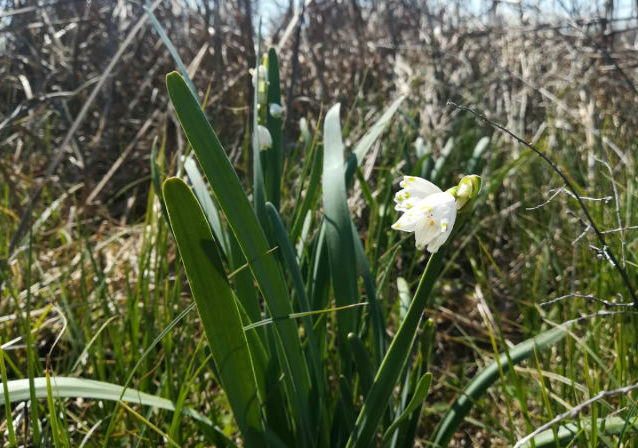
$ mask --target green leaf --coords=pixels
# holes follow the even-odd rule
[[[170,178],[164,182],[163,191],[172,228],[198,310],[216,366],[220,382],[225,391],[234,415],[241,432],[249,446],[259,446],[264,435],[264,430],[261,423],[260,404],[252,362],[240,315],[227,279],[211,230],[200,206],[190,188],[179,178]]]
[[[178,73],[174,72],[167,75],[167,88],[181,124],[208,180],[218,204],[228,220],[228,224],[236,238],[273,317],[289,315],[292,311],[289,295],[282,273],[269,247],[263,229],[260,225],[236,174],[224,150],[201,109],[182,78]],[[290,398],[296,409],[290,412],[300,418],[304,440],[310,447],[314,438],[310,415],[309,392],[310,388],[307,364],[302,352],[297,325],[292,320],[278,320],[274,325],[282,348],[285,370],[284,381],[289,382],[294,393]]]
[[[362,277],[365,290],[368,297],[369,307],[369,311],[373,333],[374,366],[378,366],[386,350],[385,327],[382,308],[379,302],[374,278],[371,272],[369,263],[365,253],[363,245],[357,233],[356,227],[351,220],[351,226],[353,237],[357,270]]]
[[[184,164],[184,170],[192,186],[193,191],[212,230],[214,236],[222,251],[227,258],[230,258],[230,245],[217,208],[213,201],[200,173],[198,169],[195,161],[192,157],[188,157]]]
[[[355,428],[351,434],[347,444],[348,448],[371,447],[378,426],[382,416],[390,401],[395,386],[404,369],[418,331],[418,327],[423,311],[427,307],[432,289],[441,269],[444,250],[431,255],[411,304],[378,370],[371,389],[358,416]]]
[[[321,390],[320,396],[323,397],[323,384],[324,380],[323,369],[319,356],[319,346],[314,334],[313,323],[311,316],[312,311],[308,300],[303,282],[303,278],[298,265],[289,237],[278,212],[273,204],[269,202],[266,205],[266,211],[269,217],[273,229],[273,233],[280,250],[285,266],[291,277],[297,299],[298,307],[301,313],[309,313],[303,318],[305,332],[307,337],[307,348],[309,355],[311,370],[314,380],[315,387]]]
[[[567,423],[559,425],[555,431],[551,429],[542,432],[536,436],[526,444],[522,447],[552,448],[557,445],[564,446],[570,445],[575,438],[583,431],[590,431],[592,427],[591,423],[591,419],[586,418],[577,423]],[[630,421],[621,417],[608,417],[606,418],[597,419],[597,430],[604,435],[621,435],[625,430],[634,433],[638,431],[638,423],[635,418]]]
[[[52,396],[56,398],[78,398],[113,401],[122,401],[174,411],[176,406],[169,400],[129,388],[125,389],[119,385],[111,383],[80,378],[62,377],[50,377]],[[28,379],[7,381],[8,397],[11,403],[25,401],[30,399]],[[35,396],[39,399],[47,399],[47,377],[35,377],[34,382]],[[187,415],[212,427],[212,422],[203,415],[190,408],[183,408],[182,412]],[[0,401],[4,402],[7,398],[3,388],[0,392]]]
[[[438,184],[444,174],[444,170],[443,169],[447,161],[447,160],[455,146],[454,139],[450,137],[446,142],[446,143],[435,163],[431,173],[430,178],[433,183]]]
[[[353,177],[356,167],[361,164],[365,156],[374,143],[381,135],[397,110],[405,98],[403,95],[397,99],[387,108],[379,119],[372,125],[370,129],[357,143],[354,148],[352,156],[347,160],[346,175],[346,185],[352,185]]]
[[[189,88],[195,97],[197,96],[195,87],[188,75],[187,69],[177,51],[165,31],[152,11],[148,6],[144,6],[144,9],[150,19],[151,23],[163,42],[177,66],[183,77],[184,77]]]
[[[373,144],[382,133],[405,98],[403,95],[394,101],[384,112],[380,118],[374,123],[370,129],[359,141],[354,148],[353,152],[357,158],[357,164],[360,165],[363,159]]]
[[[493,362],[478,373],[465,388],[449,409],[437,427],[433,438],[432,447],[446,447],[460,424],[475,403],[499,377],[499,363],[504,374],[510,367],[533,355],[535,350],[542,350],[560,341],[566,336],[567,332],[565,328],[558,327],[518,344],[507,352],[501,354],[498,361]]]
[[[490,141],[490,137],[484,136],[477,143],[474,149],[472,157],[468,163],[467,168],[467,174],[480,174],[480,166],[482,157],[485,151],[488,149]]]
[[[384,445],[388,442],[399,425],[421,406],[427,395],[432,381],[432,374],[428,372],[422,376],[418,383],[414,394],[405,409],[401,414],[390,426],[386,431],[383,437],[383,441]]]
[[[279,211],[280,201],[281,175],[283,163],[283,152],[282,117],[272,117],[269,108],[271,104],[276,104],[281,105],[281,92],[278,57],[275,50],[271,48],[268,53],[268,79],[269,81],[267,99],[267,126],[272,138],[272,146],[267,152],[267,158],[268,162],[265,172],[265,181],[268,194],[268,199]]]
[[[331,276],[336,305],[342,306],[354,303],[357,297],[356,270],[353,235],[351,228],[351,220],[348,208],[344,168],[344,146],[342,140],[339,112],[341,106],[337,104],[327,112],[324,124],[324,157],[322,182],[323,186],[324,221],[330,266]],[[347,347],[347,333],[356,332],[357,322],[357,314],[353,311],[345,311],[337,314],[338,332],[342,350]]]

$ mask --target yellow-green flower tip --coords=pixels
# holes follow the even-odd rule
[[[476,175],[470,175],[462,178],[458,185],[447,190],[447,191],[455,197],[457,203],[457,207],[459,210],[465,207],[467,203],[473,201],[478,195],[480,191],[482,181],[480,176]]]

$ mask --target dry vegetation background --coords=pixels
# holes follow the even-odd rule
[[[546,150],[584,168],[581,186],[596,178],[601,147],[619,161],[612,169],[635,171],[638,50],[636,11],[621,15],[614,1],[588,2],[469,2],[408,1],[307,0],[303,6],[292,3],[279,5],[279,12],[265,19],[262,48],[277,47],[281,63],[287,143],[297,142],[299,118],[306,117],[313,129],[322,110],[340,100],[353,136],[360,136],[371,119],[401,93],[408,97],[404,107],[414,119],[415,133],[424,137],[435,155],[441,152],[448,137],[460,130],[458,111],[447,105],[448,100],[473,107],[530,141],[542,141]],[[2,262],[14,257],[29,229],[24,218],[31,207],[36,219],[58,198],[62,198],[49,219],[41,224],[34,237],[44,266],[53,269],[74,260],[70,244],[84,233],[93,244],[118,234],[118,247],[105,257],[108,264],[125,252],[135,254],[150,187],[150,147],[156,137],[166,146],[166,166],[174,166],[186,146],[164,87],[164,76],[176,66],[138,1],[117,0],[0,1],[0,173],[4,197],[0,218]],[[207,96],[206,113],[241,174],[249,175],[247,143],[250,118],[251,79],[247,69],[255,65],[256,3],[251,0],[195,0],[188,2],[160,0],[149,4],[187,66],[202,97]],[[535,217],[521,218],[517,211],[544,201],[549,186],[540,181],[524,200],[515,187],[494,193],[495,214],[504,211],[490,233],[491,254],[504,272],[489,272],[495,297],[507,289],[504,283],[516,283],[529,256],[507,230],[518,227],[522,218],[532,227],[539,224]],[[506,161],[521,149],[499,134],[493,134],[489,158]],[[440,312],[456,326],[475,328],[458,304]],[[108,284],[123,283],[127,274],[114,269]],[[576,220],[570,224],[576,237],[582,229]],[[482,133],[492,135],[491,127],[479,122]],[[546,237],[563,241],[566,237],[551,234]],[[0,314],[10,313],[5,300]],[[597,187],[588,184],[588,193],[596,193]],[[512,318],[517,311],[504,306]],[[551,290],[553,280],[549,279],[545,291]]]
[[[408,94],[412,107],[418,110],[420,134],[437,137],[449,134],[454,110],[445,106],[448,100],[474,106],[526,138],[545,132],[577,128],[586,135],[585,147],[594,148],[602,121],[610,118],[620,134],[633,135],[635,124],[636,18],[614,16],[612,0],[599,7],[597,18],[590,5],[583,11],[562,5],[528,5],[524,2],[480,4],[473,15],[467,12],[465,2],[389,1],[307,1],[302,12],[292,2],[268,20],[264,48],[272,44],[280,51],[284,96],[288,108],[287,123],[295,123],[302,115],[315,122],[321,107],[341,100],[350,107],[357,100],[364,106],[353,109],[356,124],[400,94]],[[96,207],[103,218],[125,220],[133,208],[143,202],[148,182],[136,182],[148,174],[151,139],[166,135],[171,156],[180,152],[184,144],[175,133],[175,120],[167,104],[163,75],[176,67],[167,50],[148,22],[140,2],[62,0],[49,2],[3,1],[0,16],[1,97],[2,167],[5,180],[13,190],[11,210],[22,212],[35,185],[49,184],[52,195],[61,194],[79,181],[84,185],[73,193],[80,208]],[[251,0],[221,1],[161,1],[154,12],[188,66],[201,93],[209,92],[207,113],[236,161],[242,157],[240,149],[249,121],[250,78],[246,67],[254,66],[255,6]],[[546,129],[548,115],[560,118]],[[553,14],[543,14],[543,7],[549,7]]]

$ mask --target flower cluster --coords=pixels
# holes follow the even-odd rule
[[[446,242],[450,235],[457,216],[457,210],[463,207],[471,199],[475,198],[480,188],[480,178],[476,176],[467,176],[461,180],[460,184],[444,192],[434,184],[424,179],[412,176],[405,176],[399,185],[403,188],[395,195],[395,210],[403,212],[399,220],[392,225],[392,229],[415,233],[416,245],[417,249],[421,250],[427,247],[428,252],[435,253]]]

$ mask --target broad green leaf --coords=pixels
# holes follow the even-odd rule
[[[341,306],[352,304],[357,300],[356,264],[350,214],[348,209],[344,167],[344,146],[342,141],[339,111],[341,106],[337,104],[327,112],[324,124],[324,157],[322,182],[323,186],[324,221],[330,266],[331,276],[336,305]],[[347,347],[347,333],[356,332],[357,322],[357,313],[353,311],[344,311],[337,314],[338,330],[339,338],[342,350]]]
[[[191,182],[193,190],[211,227],[214,236],[226,258],[232,270],[236,270],[245,265],[246,261],[233,235],[224,226],[217,207],[212,198],[194,159],[189,156],[184,165],[185,172]],[[243,269],[237,272],[234,280],[235,292],[251,321],[258,321],[261,317],[261,307],[254,287],[252,283],[252,276],[249,270]]]
[[[295,244],[300,235],[308,212],[312,212],[316,205],[319,199],[319,194],[323,165],[323,148],[313,144],[310,148],[310,155],[308,156],[311,160],[308,167],[310,174],[308,184],[303,193],[301,191],[304,187],[304,177],[302,177],[300,185],[300,190],[298,194],[298,205],[295,205],[296,212],[291,231],[291,239]]]
[[[504,374],[510,367],[533,355],[535,350],[542,350],[560,341],[566,336],[567,332],[565,328],[558,327],[518,344],[507,352],[500,355],[499,362],[495,361],[480,371],[465,388],[449,409],[437,427],[432,443],[433,447],[446,447],[460,424],[475,403],[499,377],[499,363]]]
[[[281,271],[270,249],[263,231],[235,172],[221,144],[214,133],[203,112],[182,78],[178,73],[173,72],[167,75],[167,88],[181,124],[208,180],[217,202],[224,213],[263,295],[272,317],[285,316],[292,312],[289,294]],[[283,364],[285,368],[284,381],[289,382],[295,395],[290,398],[296,409],[291,412],[299,417],[305,441],[310,447],[314,438],[310,415],[309,392],[310,388],[307,364],[303,355],[296,322],[289,320],[281,320],[274,323],[284,355]]]
[[[274,205],[269,202],[266,205],[266,211],[270,219],[273,230],[273,235],[279,247],[285,266],[291,277],[298,304],[298,308],[302,314],[307,313],[303,319],[304,329],[307,339],[307,349],[309,356],[311,372],[315,389],[318,393],[321,401],[323,402],[325,376],[323,374],[324,370],[319,357],[319,347],[314,334],[313,323],[311,316],[312,310],[308,300],[303,282],[303,278],[301,273],[287,232],[284,226],[280,216]]]
[[[235,418],[248,446],[259,446],[264,433],[260,413],[260,404],[252,362],[240,315],[231,290],[209,225],[200,206],[190,188],[179,178],[171,178],[164,182],[163,191],[173,231],[191,288],[213,357],[221,385],[225,391]]]
[[[359,385],[360,393],[365,396],[368,392],[373,382],[373,375],[374,371],[365,346],[362,340],[354,333],[349,333],[348,338],[352,354],[355,361],[356,370],[359,375]]]

